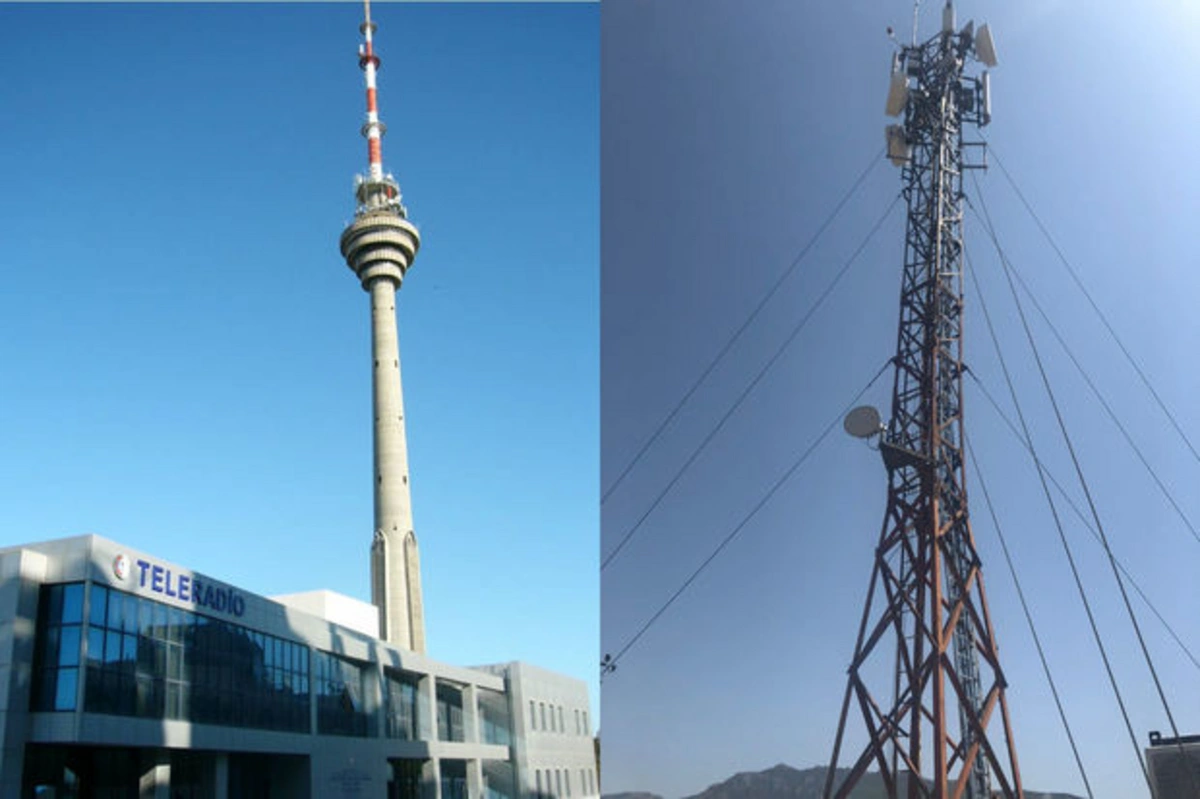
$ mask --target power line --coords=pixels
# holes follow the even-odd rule
[[[686,590],[693,582],[716,558],[791,477],[825,439],[833,429],[879,379],[894,359],[889,359],[879,369],[863,388],[857,392],[852,400],[827,424],[819,435],[809,446],[775,482],[763,496],[710,554],[689,576],[669,598],[613,656],[605,655],[603,662],[603,673],[610,673],[615,670],[618,662]]]
[[[847,192],[841,198],[815,232],[776,281],[763,296],[750,314],[724,344],[708,365],[649,437],[641,446],[635,455],[609,487],[601,495],[601,505],[605,502],[654,443],[728,352],[799,265],[820,237],[834,220],[851,197],[855,193],[884,155],[885,148],[878,151],[871,159]]]
[[[972,446],[967,442],[966,448],[984,496],[985,503],[997,533],[1010,574],[1014,582],[1020,602],[1055,703],[1089,798],[1094,799],[1094,795],[1055,683],[1030,611],[1001,526],[998,519]]]
[[[1124,344],[1107,318],[1083,283],[1078,273],[1066,257],[1004,165],[993,145],[988,143],[988,148],[1002,173],[1050,245],[1069,274],[1140,379],[1198,463],[1200,463],[1200,454],[1152,384],[1136,360]]]
[[[883,213],[831,281],[752,380],[669,481],[609,554],[602,561],[601,570],[606,569],[698,457],[793,342],[859,257],[875,234],[879,230],[901,198],[898,193]]]
[[[1061,434],[1066,445],[1105,550],[1115,580],[1147,666],[1172,730],[1173,736],[1178,741],[1180,735],[1164,690],[1130,601],[1102,524],[1089,487],[1057,401],[1050,384],[1017,290],[1010,265],[1002,250],[985,201],[981,193],[977,182],[972,174],[973,184],[983,212],[990,238],[995,246],[1028,341],[1033,352],[1040,376],[1054,412]],[[1193,772],[1188,769],[1189,781],[1195,794],[1200,796],[1200,787]]]
[[[967,374],[971,377],[990,405],[1019,443],[1031,457],[1060,495],[1067,503],[1081,523],[1100,544],[1099,537],[1091,523],[1063,486],[1045,464],[1041,462],[1034,450],[1026,443],[1016,425],[1003,410],[994,396],[987,387],[973,371],[968,370]],[[1197,670],[1200,671],[1200,660],[1192,652],[1146,594],[1131,573],[1118,558],[1118,566],[1130,584]]]
[[[1200,543],[1200,534],[1141,450],[1078,359],[1014,265],[1010,260],[1009,265],[1018,284],[1024,291],[1055,338],[1103,408],[1150,475],[1164,496],[1196,540]]]
[[[1040,482],[1052,513],[1057,531],[1067,557],[1076,586],[1084,606],[1094,640],[1100,652],[1102,661],[1145,780],[1153,794],[1153,787],[1123,700],[1079,573],[1039,460],[1035,459]],[[991,339],[995,348],[1026,440],[1031,451],[1035,451],[1032,438],[1018,399],[989,314],[973,268],[970,274],[977,290]],[[1022,321],[1039,367],[1041,363],[1025,318],[1022,312]],[[998,243],[993,239],[1003,262],[1004,257]],[[1049,389],[1043,369],[1043,381]]]

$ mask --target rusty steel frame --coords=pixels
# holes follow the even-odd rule
[[[824,797],[844,799],[872,765],[877,766],[889,797],[896,798],[903,776],[908,799],[992,799],[993,784],[1001,797],[1023,797],[1005,692],[1006,682],[999,660],[968,514],[963,452],[962,361],[962,183],[964,122],[987,124],[980,80],[962,75],[971,48],[970,33],[941,32],[922,44],[902,48],[898,63],[912,82],[905,108],[904,134],[911,151],[902,169],[908,210],[891,418],[880,444],[889,479],[887,506],[842,705]],[[837,766],[853,702],[859,709],[868,739],[845,780],[834,791]],[[861,670],[873,655],[895,657],[891,704],[879,704]],[[998,707],[1000,734],[988,733]],[[948,724],[947,708],[957,711],[957,729]],[[894,647],[879,646],[894,634]],[[872,612],[878,595],[883,607]]]

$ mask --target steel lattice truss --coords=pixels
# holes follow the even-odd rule
[[[971,47],[970,34],[946,31],[919,45],[903,48],[897,63],[911,84],[905,104],[903,134],[909,148],[903,169],[908,213],[891,420],[879,446],[889,473],[888,502],[841,713],[825,795],[845,798],[869,768],[878,768],[889,796],[920,797],[990,799],[993,788],[1003,797],[1023,796],[1005,697],[1006,682],[998,658],[986,602],[980,563],[970,527],[964,477],[962,394],[962,221],[963,123],[986,123],[980,81],[962,74]],[[844,735],[854,705],[865,726],[867,743],[835,793],[833,784]],[[894,657],[892,680],[869,687],[867,665]],[[957,709],[956,725],[946,717]]]

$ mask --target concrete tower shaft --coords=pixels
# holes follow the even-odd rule
[[[426,651],[418,549],[413,524],[395,305],[396,294],[418,250],[421,241],[416,227],[407,220],[396,180],[382,169],[381,138],[386,129],[379,120],[375,83],[379,60],[373,49],[372,34],[376,27],[370,20],[368,4],[362,31],[366,40],[359,52],[359,63],[367,78],[367,121],[361,132],[368,141],[368,174],[357,177],[355,220],[341,233],[340,251],[370,297],[373,372],[374,512],[375,527],[370,556],[372,601],[380,611],[380,637],[392,643],[417,652]]]

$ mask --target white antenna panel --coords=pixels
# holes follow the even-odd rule
[[[887,145],[887,156],[895,166],[903,166],[911,157],[911,148],[908,143],[903,125],[888,125],[885,130]]]
[[[979,27],[975,40],[975,48],[978,59],[984,64],[989,67],[995,67],[998,62],[994,44],[989,27],[986,23]]]
[[[908,87],[907,76],[901,71],[892,73],[890,82],[885,111],[888,116],[897,117],[903,112],[908,96]]]

